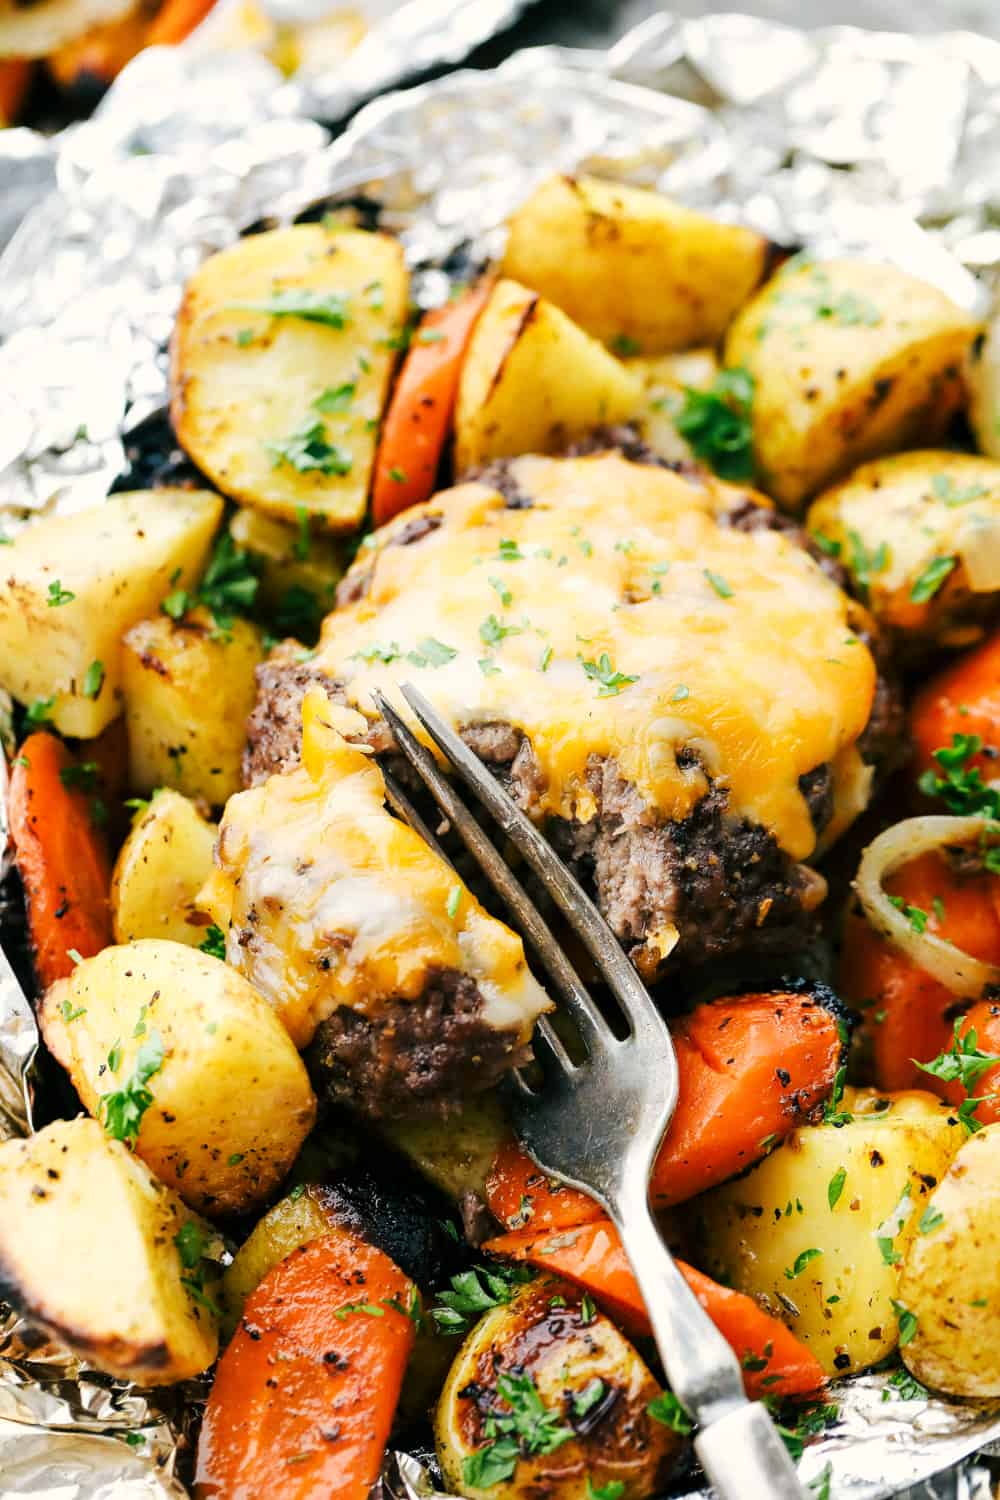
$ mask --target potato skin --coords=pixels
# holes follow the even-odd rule
[[[207,916],[197,921],[196,895],[212,870],[212,853],[218,828],[203,817],[193,803],[176,792],[165,788],[157,793],[146,810],[137,819],[119,853],[114,868],[111,892],[112,923],[116,942],[124,943],[143,938],[164,938],[199,948],[206,935]]]
[[[763,488],[788,510],[797,510],[807,498],[866,459],[940,437],[965,396],[962,366],[979,326],[938,289],[888,265],[846,259],[816,262],[797,256],[772,278],[735,319],[725,342],[725,364],[744,366],[755,379],[753,422],[755,452]]]
[[[899,1300],[917,1319],[916,1333],[900,1352],[909,1371],[924,1384],[952,1396],[980,1398],[1000,1396],[1000,1123],[994,1123],[971,1136],[955,1156],[944,1179],[927,1203],[927,1228],[910,1239],[900,1278]]]
[[[171,587],[193,587],[206,561],[222,512],[221,498],[208,492],[163,490],[114,495],[97,508],[67,516],[56,515],[31,523],[0,555],[0,683],[23,703],[54,697],[48,716],[60,734],[88,739],[96,737],[122,711],[121,636],[140,619],[155,612]],[[88,668],[97,661],[103,669],[97,691],[88,679]],[[52,608],[49,591],[56,582],[69,598]]]
[[[234,619],[226,632],[219,632],[207,610],[197,609],[176,622],[163,613],[139,622],[125,635],[122,652],[124,697],[129,746],[129,777],[132,788],[143,795],[166,785],[219,807],[242,786],[240,761],[246,740],[245,725],[256,698],[255,669],[265,655],[259,630],[247,620]]]
[[[754,230],[710,219],[655,192],[589,177],[555,176],[542,183],[511,219],[503,273],[545,295],[590,334],[617,350],[630,347],[633,353],[658,354],[716,342],[764,274],[768,242]]]
[[[921,1090],[885,1096],[847,1089],[843,1107],[854,1116],[839,1129],[825,1123],[800,1129],[748,1174],[699,1198],[699,1240],[706,1269],[741,1291],[756,1295],[817,1355],[829,1375],[856,1373],[880,1361],[897,1347],[899,1331],[891,1300],[898,1297],[899,1263],[888,1263],[886,1256],[902,1256],[932,1193],[965,1135],[949,1106]],[[799,1260],[808,1249],[822,1252],[804,1263]],[[841,1170],[845,1173],[839,1197],[834,1186]],[[886,1097],[892,1101],[889,1111],[875,1109]],[[890,1240],[884,1254],[878,1238]]]
[[[181,1281],[182,1266],[174,1238],[193,1217],[174,1192],[155,1179],[144,1164],[93,1121],[82,1116],[70,1121],[55,1121],[28,1139],[10,1139],[0,1144],[0,1289],[17,1308],[45,1326],[59,1341],[109,1374],[144,1384],[162,1385],[194,1377],[213,1363],[218,1347],[217,1318],[207,1303],[193,1299]],[[206,1292],[215,1296],[214,1278],[207,1277]],[[213,1232],[198,1222],[207,1242]]]
[[[955,647],[973,643],[985,633],[982,618],[992,601],[988,591],[974,591],[963,556],[989,546],[1000,552],[1000,464],[979,456],[940,450],[923,450],[891,456],[863,465],[840,484],[822,494],[808,510],[807,527],[828,549],[832,545],[852,578],[856,591],[880,622],[910,642],[924,642]],[[921,601],[919,584],[930,566],[954,558],[954,566],[929,598]]]
[[[647,1407],[661,1389],[634,1348],[603,1313],[584,1320],[580,1289],[543,1275],[522,1289],[511,1301],[486,1314],[471,1331],[453,1363],[438,1404],[435,1431],[438,1456],[449,1490],[476,1500],[588,1500],[590,1490],[618,1480],[624,1485],[622,1500],[643,1500],[663,1487],[684,1440],[648,1414]],[[597,1404],[592,1421],[578,1421],[575,1436],[545,1455],[521,1456],[510,1479],[482,1489],[463,1479],[463,1460],[488,1442],[484,1428],[489,1409],[498,1400],[498,1377],[513,1373],[529,1375],[544,1403],[572,1426],[572,1397],[598,1378],[617,1396],[604,1410]]]
[[[148,1084],[154,1102],[143,1115],[135,1152],[188,1203],[209,1215],[241,1211],[267,1198],[288,1171],[315,1119],[315,1100],[303,1063],[270,1006],[234,969],[196,949],[164,940],[145,940],[109,948],[78,965],[71,977],[49,988],[39,1012],[46,1045],[67,1069],[87,1110],[98,1118],[101,1098],[131,1076],[141,1042],[155,1030],[162,1038],[165,1059]],[[122,1057],[116,1073],[108,1071],[107,1056],[117,1041]]]
[[[386,235],[350,229],[333,232],[315,223],[250,235],[206,260],[187,284],[171,344],[171,417],[181,445],[224,494],[294,523],[301,507],[332,531],[353,531],[364,516],[378,426],[408,302],[408,278],[401,243]],[[274,316],[254,306],[283,293],[345,297],[346,316],[341,327],[294,316]],[[281,444],[318,424],[325,444],[341,449],[347,472],[282,461],[269,444]],[[322,397],[348,389],[351,398],[324,410]]]
[[[497,283],[474,328],[460,376],[455,419],[455,463],[458,474],[502,456],[551,452],[600,424],[624,421],[641,407],[641,382],[552,303],[514,281],[503,279]]]

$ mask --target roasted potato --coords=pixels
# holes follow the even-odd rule
[[[965,1135],[949,1105],[919,1090],[886,1096],[847,1089],[842,1108],[851,1118],[838,1128],[825,1123],[800,1129],[748,1174],[699,1198],[701,1248],[706,1269],[741,1291],[756,1295],[811,1348],[831,1376],[864,1370],[894,1351],[900,1337],[893,1301],[898,1297],[899,1265],[932,1193]]]
[[[905,1253],[898,1294],[906,1342],[901,1337],[902,1357],[909,1371],[925,1385],[953,1396],[980,1398],[1000,1396],[1000,1124],[991,1124],[970,1137],[955,1156],[943,1180],[924,1207]]]
[[[233,968],[196,949],[164,940],[143,940],[109,948],[78,965],[71,977],[52,986],[43,999],[39,1017],[47,1046],[67,1070],[87,1110],[113,1127],[125,1098],[124,1122],[134,1128],[136,1153],[192,1207],[219,1215],[250,1208],[268,1196],[289,1169],[315,1118],[315,1101],[304,1066],[272,1009]]]
[[[817,262],[797,256],[772,278],[735,320],[725,342],[725,363],[745,367],[755,380],[753,423],[755,453],[763,488],[787,509],[797,510],[807,498],[866,459],[940,437],[964,399],[963,364],[978,325],[941,291],[889,265],[846,259]]]
[[[409,1159],[423,1175],[458,1205],[470,1193],[483,1197],[488,1172],[498,1149],[509,1129],[497,1095],[491,1091],[463,1100],[459,1109],[444,1118],[419,1118],[380,1122],[380,1132],[393,1147]]]
[[[967,371],[969,391],[969,418],[979,449],[994,458],[1000,459],[1000,318],[994,317],[987,329],[983,341],[974,343]]]
[[[931,450],[899,454],[864,465],[812,504],[806,524],[823,548],[837,556],[850,573],[856,592],[881,623],[913,640],[953,646],[969,644],[983,636],[982,616],[990,594],[1000,592],[1000,463],[973,455]]]
[[[710,219],[657,193],[589,177],[555,176],[542,183],[511,219],[503,273],[547,297],[590,334],[618,352],[655,354],[716,343],[764,274],[768,242],[754,230]]]
[[[455,462],[457,473],[501,456],[552,451],[573,437],[604,423],[614,423],[630,417],[642,404],[640,380],[553,304],[515,281],[499,280],[475,326],[462,367],[455,416]]]
[[[125,943],[144,938],[162,938],[198,947],[205,938],[208,917],[197,912],[195,897],[212,870],[212,854],[217,830],[189,800],[172,790],[164,789],[155,794],[148,807],[137,818],[116,859],[111,890],[112,923],[116,942]]]
[[[648,1407],[661,1390],[637,1352],[606,1316],[581,1307],[580,1289],[543,1275],[525,1287],[511,1301],[487,1313],[473,1328],[454,1361],[438,1403],[435,1430],[438,1456],[448,1489],[472,1499],[511,1500],[518,1496],[558,1495],[560,1500],[586,1500],[605,1484],[621,1485],[620,1500],[643,1500],[660,1492],[684,1439],[649,1414]],[[490,1421],[501,1418],[519,1392],[540,1397],[567,1436],[549,1452],[518,1457],[510,1472],[491,1482],[488,1462]]]
[[[407,311],[408,281],[401,243],[387,236],[358,230],[331,231],[320,225],[301,225],[249,236],[205,261],[186,288],[172,343],[172,418],[180,444],[220,489],[233,498],[295,522],[302,509],[331,530],[354,530],[364,516],[379,420]]]
[[[260,560],[258,601],[275,623],[276,633],[303,639],[312,635],[334,604],[336,586],[344,571],[343,559],[336,543],[329,538],[311,534],[308,515],[297,528],[249,507],[242,507],[232,517],[230,531],[236,544]]]
[[[691,447],[677,429],[676,418],[685,405],[685,389],[708,390],[718,373],[718,360],[711,349],[696,349],[684,353],[625,360],[626,367],[641,380],[643,388],[643,402],[633,419],[644,442],[659,456],[673,462],[688,462],[696,460]]]
[[[63,1344],[104,1371],[121,1378],[159,1386],[195,1376],[213,1364],[218,1348],[217,1316],[213,1306],[217,1275],[198,1252],[210,1245],[214,1234],[120,1142],[109,1138],[97,1122],[81,1117],[52,1123],[28,1139],[8,1139],[0,1147],[0,1284],[4,1298],[44,1327]]]
[[[167,785],[219,807],[242,786],[241,760],[246,738],[246,721],[256,699],[255,669],[265,655],[259,629],[244,619],[234,619],[225,630],[217,628],[208,610],[197,608],[176,621],[161,613],[136,623],[123,638],[122,682],[129,747],[129,780],[134,791],[143,794]]]
[[[97,509],[45,518],[26,527],[0,555],[0,684],[21,701],[52,700],[46,715],[63,735],[92,739],[122,711],[121,637],[134,623],[155,612],[171,587],[193,586],[204,565],[223,510],[220,497],[205,492],[165,489],[113,496]]]

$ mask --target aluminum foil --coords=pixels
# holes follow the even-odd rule
[[[336,79],[284,81],[263,58],[196,47],[144,53],[125,71],[92,120],[48,144],[21,130],[0,133],[3,212],[19,221],[0,263],[0,526],[12,532],[36,515],[97,505],[125,471],[128,434],[164,406],[165,349],[184,279],[201,259],[257,222],[287,222],[310,206],[362,194],[381,203],[383,224],[401,234],[425,304],[442,298],[448,282],[435,267],[462,245],[479,257],[501,248],[504,217],[542,175],[581,167],[665,190],[713,212],[751,222],[781,243],[886,256],[940,285],[966,306],[986,307],[1000,261],[1000,44],[961,32],[921,39],[840,28],[808,33],[733,14],[688,21],[658,13],[605,54],[548,47],[521,54],[491,73],[460,73],[370,103],[335,142],[315,118],[334,119],[367,93],[414,67],[456,56],[518,8],[508,0],[411,0]],[[192,1410],[173,1393],[141,1393],[87,1370],[11,1316],[0,1327],[0,1496],[28,1493],[66,1500],[182,1494],[174,1472]],[[989,1477],[966,1458],[1000,1435],[1000,1403],[902,1402],[877,1374],[843,1385],[839,1422],[803,1458],[803,1477],[817,1480],[830,1464],[830,1496],[869,1500],[892,1493],[914,1500],[986,1500]],[[29,1008],[12,975],[0,969],[0,1131],[30,1127],[30,1066],[37,1039]],[[379,1500],[434,1498],[434,1478],[415,1455],[392,1454],[377,1488]],[[677,1500],[706,1500],[703,1490],[680,1484]]]

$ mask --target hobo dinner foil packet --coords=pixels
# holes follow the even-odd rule
[[[523,8],[509,0],[411,0],[372,32],[335,76],[286,80],[261,56],[194,46],[146,53],[132,62],[91,120],[47,141],[26,130],[0,133],[0,242],[0,527],[10,534],[39,514],[94,507],[127,472],[129,439],[166,408],[166,344],[185,278],[203,258],[254,225],[287,223],[303,213],[361,198],[402,238],[424,306],[445,300],[453,259],[481,261],[502,246],[504,218],[542,176],[579,168],[660,189],[716,214],[747,221],[787,248],[871,253],[936,283],[963,305],[987,312],[1000,272],[1000,44],[962,31],[924,39],[838,27],[809,33],[733,13],[684,22],[665,11],[646,20],[607,53],[551,47],[522,52],[492,72],[462,72],[370,102],[336,140],[324,124],[345,117],[358,102],[419,69],[459,59]],[[86,1368],[8,1311],[0,1326],[0,1493],[74,1500],[179,1497],[202,1388],[145,1392]],[[800,1470],[817,1495],[854,1500],[989,1500],[991,1476],[974,1455],[1000,1436],[1000,1403],[917,1398],[876,1372],[830,1388],[837,1417],[807,1442]],[[29,1004],[0,956],[0,1115],[7,1134],[30,1129],[36,1030]],[[433,1470],[418,1454],[392,1453],[376,1488],[377,1500],[437,1500]],[[1000,454],[998,342],[987,340],[974,417],[983,449]],[[708,1500],[691,1476],[673,1487],[672,1500]],[[0,866],[5,838],[0,778]]]

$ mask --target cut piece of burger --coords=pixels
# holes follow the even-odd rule
[[[497,773],[592,889],[605,915],[646,978],[656,979],[669,961],[691,963],[740,949],[793,946],[825,889],[807,862],[838,835],[865,805],[895,716],[865,638],[865,618],[762,498],[711,478],[605,452],[563,459],[527,457],[509,461],[409,512],[376,535],[341,583],[339,608],[326,620],[318,654],[306,665],[281,652],[262,667],[245,768],[251,778],[297,757],[294,727],[298,700],[311,680],[370,720],[370,743],[387,747],[370,692],[380,686],[411,721],[398,684],[413,680]]]
[[[302,701],[302,764],[230,799],[221,824],[214,872],[198,900],[227,934],[227,959],[272,1003],[299,1048],[313,1044],[312,1060],[329,1097],[378,1118],[448,1109],[528,1058],[534,1021],[551,1003],[528,969],[521,939],[486,912],[450,867],[413,830],[387,812],[383,776],[367,749],[348,743],[336,726],[363,734],[365,720],[334,705],[315,687]]]

